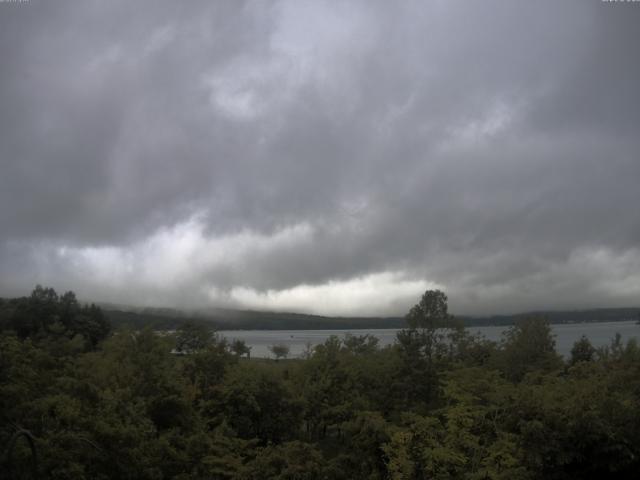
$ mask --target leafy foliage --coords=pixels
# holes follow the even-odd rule
[[[283,344],[276,344],[271,346],[270,345],[269,349],[275,357],[277,361],[278,360],[282,358],[286,358],[289,354],[290,353],[290,349],[287,345]]]
[[[382,349],[371,335],[331,337],[321,345],[310,347],[304,359],[281,361],[248,358],[248,347],[240,342],[228,343],[200,324],[186,324],[173,335],[161,335],[149,329],[119,330],[111,333],[98,307],[80,306],[71,291],[59,297],[52,289],[38,287],[30,297],[0,301],[0,478],[32,478],[33,468],[39,477],[54,479],[278,479],[285,480],[328,479],[407,480],[418,479],[635,479],[640,468],[640,348],[634,340],[624,343],[616,336],[608,347],[595,350],[585,338],[578,340],[567,363],[556,354],[550,329],[542,319],[528,319],[509,329],[499,344],[469,334],[450,317],[443,292],[427,292],[407,316],[408,328],[399,332],[396,344]],[[33,440],[38,462],[34,462],[28,438]]]

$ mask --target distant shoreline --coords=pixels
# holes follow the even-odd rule
[[[285,329],[263,328],[259,329],[237,328],[222,328],[214,330],[221,333],[236,332],[244,332],[248,333],[253,332],[321,332],[325,331],[330,332],[356,332],[361,331],[365,332],[386,331],[392,330],[395,331],[403,328],[407,328],[407,324],[397,327],[371,327],[361,326],[354,328],[340,328],[336,327],[330,328],[305,328]],[[584,325],[596,324],[600,325],[605,324],[627,324],[631,323],[640,326],[635,320],[618,320],[616,321],[606,320],[600,321],[552,323],[549,324],[553,327],[563,326]],[[463,327],[472,329],[493,328],[497,328],[506,329],[514,324],[481,324],[465,325]]]
[[[156,309],[123,310],[102,308],[115,327],[124,326],[139,328],[147,326],[159,330],[175,329],[185,322],[189,321],[207,324],[220,331],[239,330],[340,330],[363,329],[383,329],[404,328],[406,323],[403,317],[328,317],[304,314],[231,310],[219,310],[195,312],[183,312],[175,310]],[[573,311],[538,311],[507,315],[497,315],[485,317],[475,317],[463,316],[455,317],[467,327],[509,326],[525,318],[540,317],[547,319],[552,325],[565,324],[637,321],[640,317],[640,306],[631,308],[608,308]]]

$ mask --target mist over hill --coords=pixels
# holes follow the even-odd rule
[[[106,305],[101,305],[114,326],[129,326],[137,328],[149,326],[155,329],[175,329],[188,320],[208,323],[219,330],[297,330],[402,328],[406,326],[404,317],[335,317],[289,312],[277,312],[215,308],[190,311],[166,308],[142,308]],[[597,322],[611,322],[635,320],[640,319],[640,306],[631,308],[604,308],[568,311],[550,311],[544,310],[519,313],[510,315],[478,316],[457,316],[467,326],[506,326],[515,324],[519,320],[534,317],[541,317],[553,324]]]

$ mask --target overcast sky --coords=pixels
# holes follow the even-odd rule
[[[446,291],[453,313],[476,314],[513,312],[534,309],[640,305],[640,3],[573,1],[187,1],[33,1],[0,4],[0,295],[26,295],[37,283],[75,292],[83,299],[131,304],[184,307],[221,306],[357,315],[404,314],[428,287]]]

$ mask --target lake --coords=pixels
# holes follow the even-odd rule
[[[313,346],[324,342],[329,336],[334,335],[341,337],[347,333],[358,335],[372,334],[378,338],[382,347],[394,343],[397,329],[354,329],[352,330],[255,330],[219,331],[221,335],[230,340],[237,339],[244,340],[252,349],[250,354],[254,357],[269,358],[273,357],[268,347],[275,344],[284,344],[290,348],[290,358],[300,357],[309,342]],[[551,325],[556,343],[556,349],[562,356],[568,356],[575,341],[583,335],[587,336],[594,346],[598,347],[610,344],[616,333],[620,333],[624,342],[633,337],[640,338],[640,326],[633,321],[621,322],[584,323]],[[508,327],[502,326],[489,326],[485,327],[468,327],[468,332],[481,334],[487,339],[497,341]]]

